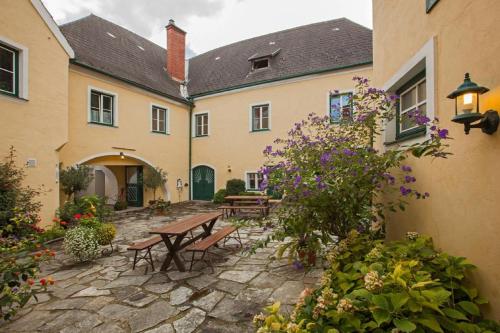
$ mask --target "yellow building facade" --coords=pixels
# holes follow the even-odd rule
[[[489,92],[480,96],[480,111],[500,110],[500,44],[495,33],[498,29],[500,8],[500,2],[493,0],[456,0],[452,1],[396,0],[373,0],[374,33],[374,84],[395,93],[419,73],[426,72],[418,79],[426,84],[426,108],[429,118],[438,117],[442,127],[448,129],[453,140],[449,140],[452,156],[445,160],[417,161],[411,164],[422,191],[430,191],[430,200],[412,202],[405,212],[391,216],[387,226],[388,239],[399,239],[409,230],[431,235],[439,248],[452,254],[466,257],[478,267],[474,279],[482,294],[491,301],[485,309],[490,317],[498,319],[500,315],[500,289],[497,284],[500,277],[500,250],[498,217],[500,210],[497,199],[500,194],[497,175],[500,168],[500,139],[497,133],[488,136],[477,129],[472,129],[469,135],[465,135],[464,126],[451,121],[455,113],[455,102],[446,97],[463,82],[464,73],[470,73],[472,80],[489,88]],[[394,123],[388,125],[381,149],[394,149],[400,145],[425,139],[426,135],[398,139]]]
[[[352,92],[354,87],[353,76],[359,76],[371,78],[372,68],[368,65],[342,70],[260,85],[193,99],[195,106],[192,119],[193,126],[192,133],[192,167],[207,166],[213,169],[215,173],[215,189],[225,188],[228,179],[240,179],[245,180],[247,189],[252,190],[251,182],[249,174],[255,174],[265,164],[263,150],[277,138],[284,138],[295,123],[307,118],[308,114],[313,113],[326,117],[330,111],[330,95],[337,90],[340,94]],[[252,131],[252,107],[257,105],[269,105],[269,129],[262,131]],[[208,114],[208,135],[196,137],[195,120],[196,116],[202,114]]]
[[[42,224],[50,223],[55,211],[59,205],[58,171],[60,159],[60,148],[68,141],[68,71],[69,59],[75,55],[49,14],[39,1],[4,0],[0,13],[0,47],[5,57],[2,62],[2,75],[8,75],[14,84],[0,87],[0,139],[1,145],[0,153],[2,158],[7,155],[11,146],[16,150],[17,162],[20,166],[25,167],[26,184],[34,188],[41,188],[43,193],[39,199],[43,205],[41,213]]]

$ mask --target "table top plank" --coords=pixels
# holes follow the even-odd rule
[[[214,212],[210,213],[206,213],[197,215],[171,223],[167,225],[150,230],[150,234],[157,234],[180,235],[186,233],[196,228],[217,218],[222,216],[222,212]]]
[[[255,200],[253,201],[260,200],[269,200],[269,196],[235,196],[231,195],[224,198],[227,200]]]

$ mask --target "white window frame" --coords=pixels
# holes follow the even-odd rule
[[[249,108],[249,132],[255,133],[262,132],[270,131],[272,127],[272,111],[271,102],[267,101],[263,102],[250,104]],[[268,128],[255,130],[253,128],[253,111],[254,107],[263,106],[265,105],[269,106],[268,107]],[[261,124],[262,122],[262,116],[260,122]]]
[[[92,86],[88,86],[88,96],[87,115],[88,115],[87,119],[88,125],[104,126],[111,127],[118,127],[119,114],[118,111],[118,94],[101,88]],[[113,124],[107,124],[102,122],[102,113],[100,109],[100,122],[92,122],[92,112],[91,101],[92,91],[96,91],[96,92],[111,96],[113,97]],[[100,104],[102,106],[102,100]]]
[[[422,48],[415,53],[413,57],[408,60],[382,87],[386,91],[390,93],[394,93],[401,87],[424,69],[426,73],[425,77],[426,83],[426,116],[431,120],[435,118],[436,102],[435,93],[436,79],[436,37],[434,36],[426,42]],[[385,145],[385,149],[390,149],[390,146],[395,138],[395,127],[396,121],[394,118],[391,122],[382,124],[385,127],[390,126],[394,126],[394,138],[388,136],[388,130],[384,128],[383,134],[383,138]],[[416,138],[403,140],[405,145],[409,145],[429,140],[431,134],[428,130],[425,135]]]
[[[202,111],[194,112],[192,116],[192,137],[195,138],[201,138],[210,136],[211,132],[211,117],[209,109],[204,111]],[[207,116],[207,134],[205,135],[197,136],[196,133],[197,124],[196,123],[197,116],[202,115],[204,114],[208,115]]]
[[[160,134],[165,134],[169,135],[170,133],[170,109],[167,107],[163,105],[156,103],[150,103],[150,117],[149,121],[150,125],[150,129],[151,133]],[[161,109],[165,110],[165,130],[164,132],[160,131],[155,131],[153,128],[153,112],[154,108]],[[157,126],[159,125],[159,119],[158,117]]]
[[[250,188],[250,183],[249,176],[252,175],[256,175],[261,174],[262,176],[262,181],[264,180],[264,176],[260,173],[257,171],[246,171],[245,174],[245,187],[246,191],[255,191],[260,192],[259,182],[258,180],[258,175],[256,180],[255,178],[257,188]]]
[[[1,94],[1,96],[9,98],[18,98],[28,100],[29,96],[29,49],[25,46],[14,41],[6,37],[0,35],[0,43],[5,45],[17,51],[18,57],[18,66],[17,71],[18,87],[17,96],[12,95],[12,96],[5,94]]]
[[[404,130],[402,128],[402,115],[406,113],[407,113],[413,109],[419,109],[419,107],[425,104],[427,104],[427,95],[426,97],[423,101],[419,102],[418,87],[418,86],[424,82],[426,82],[426,78],[425,77],[420,80],[401,93],[400,98],[399,106],[399,110],[397,110],[399,119],[399,134],[403,134],[404,135],[405,133],[421,126],[421,125],[416,124],[412,127]],[[401,109],[402,107],[402,97],[410,91],[413,89],[417,90],[415,95],[416,100],[416,104],[414,104],[407,108],[403,110]]]

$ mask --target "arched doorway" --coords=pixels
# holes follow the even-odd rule
[[[210,201],[214,198],[215,184],[215,173],[214,169],[208,166],[204,165],[196,166],[192,171],[193,193],[193,200],[201,200]]]

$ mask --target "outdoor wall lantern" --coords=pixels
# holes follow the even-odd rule
[[[479,95],[488,92],[488,88],[480,86],[471,81],[469,73],[466,73],[464,81],[457,89],[447,96],[449,99],[455,99],[455,115],[452,119],[453,122],[459,123],[464,125],[465,134],[468,135],[471,128],[481,128],[482,132],[490,135],[497,131],[499,123],[499,116],[497,111],[493,110],[489,110],[482,114],[480,113],[479,104]]]
[[[227,170],[230,174],[232,170],[230,165],[227,166]]]
[[[120,157],[122,160],[125,159],[125,154],[122,152],[120,152]]]

